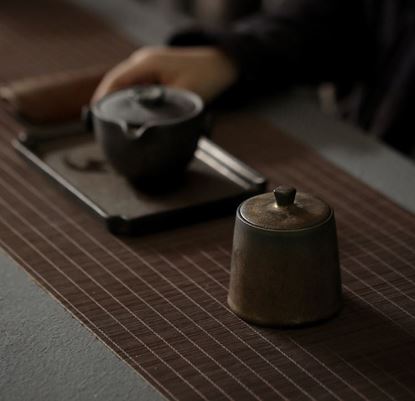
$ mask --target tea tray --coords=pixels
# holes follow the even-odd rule
[[[18,152],[39,169],[45,173],[58,185],[67,191],[101,219],[111,233],[118,234],[137,235],[201,221],[211,218],[233,213],[239,203],[248,197],[263,192],[266,186],[265,177],[228,153],[207,138],[201,138],[194,158],[181,182],[172,186],[168,177],[152,184],[151,188],[144,189],[131,183],[112,169],[105,160],[99,147],[95,142],[93,136],[80,129],[68,128],[61,130],[35,130],[23,132],[13,143]]]

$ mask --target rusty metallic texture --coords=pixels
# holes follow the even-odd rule
[[[335,220],[333,210],[322,201],[307,194],[298,193],[294,205],[276,207],[273,193],[255,196],[241,204],[237,211],[234,232],[231,272],[228,302],[232,310],[243,319],[253,323],[269,326],[292,326],[309,324],[329,318],[337,313],[341,306],[341,281]],[[310,222],[306,219],[302,219],[302,213],[312,215],[314,224],[303,227],[298,226],[299,221]]]
[[[331,211],[327,204],[318,198],[304,193],[300,192],[295,195],[295,202],[286,206],[277,204],[273,193],[265,193],[249,199],[242,204],[240,208],[240,214],[243,220],[254,226],[266,229],[275,230],[295,230],[312,227],[319,224],[328,218]]]

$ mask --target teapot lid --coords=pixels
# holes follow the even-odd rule
[[[310,228],[323,222],[328,219],[332,212],[331,208],[324,202],[320,199],[309,194],[301,192],[297,193],[295,188],[281,185],[274,189],[273,193],[266,193],[251,198],[242,203],[239,210],[240,214],[244,220],[251,224],[260,228],[271,230],[297,230]]]
[[[145,85],[141,86],[135,86],[109,94],[96,103],[92,108],[93,113],[98,117],[106,121],[123,122],[133,125],[150,124],[165,124],[183,121],[188,119],[201,112],[203,108],[203,103],[199,96],[191,92],[179,89],[169,87],[154,85]]]

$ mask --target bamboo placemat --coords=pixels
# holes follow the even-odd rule
[[[221,120],[214,137],[221,145],[268,176],[272,184],[288,183],[320,195],[335,208],[340,245],[345,306],[340,316],[322,325],[300,330],[279,330],[256,328],[241,321],[227,308],[226,301],[233,223],[231,217],[140,238],[120,239],[111,235],[88,213],[17,156],[9,142],[20,127],[7,115],[0,110],[0,243],[30,275],[115,352],[168,398],[175,400],[263,400],[414,400],[415,393],[415,217],[368,187],[324,160],[312,151],[280,133],[269,124],[252,116],[230,115]],[[42,1],[32,3],[3,2],[0,14],[0,49],[2,61],[0,80],[86,65],[107,54],[115,59],[130,51],[131,46],[92,17],[59,1]],[[50,26],[40,22],[39,4],[47,4]],[[13,39],[19,45],[6,60],[2,52],[11,48]],[[79,32],[96,32],[79,39],[76,32],[79,24]],[[69,57],[76,44],[77,58]],[[54,46],[50,42],[50,29],[54,32]]]

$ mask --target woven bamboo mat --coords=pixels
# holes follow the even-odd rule
[[[272,184],[288,183],[320,195],[334,207],[338,223],[345,307],[338,317],[322,325],[300,330],[278,330],[258,328],[246,324],[230,312],[226,303],[233,221],[231,217],[140,238],[120,239],[113,236],[80,206],[17,156],[9,143],[20,127],[0,109],[0,243],[13,258],[41,285],[115,352],[168,398],[174,400],[415,400],[415,216],[403,210],[384,197],[335,167],[307,148],[293,141],[265,122],[252,116],[228,115],[221,120],[214,136],[221,145],[268,176]],[[131,46],[92,17],[55,0],[32,3],[3,2],[0,14],[0,80],[76,67],[123,56],[131,50]],[[38,10],[40,3],[48,6],[48,21]]]

